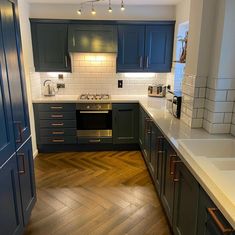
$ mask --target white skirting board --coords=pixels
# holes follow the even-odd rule
[[[33,154],[33,158],[35,159],[36,158],[38,154],[38,150],[36,150]]]

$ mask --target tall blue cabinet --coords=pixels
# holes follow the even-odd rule
[[[0,233],[6,235],[17,235],[23,233],[24,226],[28,223],[30,215],[36,201],[36,196],[34,170],[32,148],[30,130],[28,108],[23,67],[21,43],[17,1],[15,0],[1,0],[0,3],[0,89],[0,177]]]

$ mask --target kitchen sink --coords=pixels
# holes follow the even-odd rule
[[[178,142],[180,147],[193,157],[198,157],[217,158],[235,158],[235,139],[179,139]]]

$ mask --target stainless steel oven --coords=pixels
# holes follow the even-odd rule
[[[103,143],[112,142],[112,104],[110,103],[80,103],[76,106],[77,112],[76,110],[77,120],[77,130],[78,142],[81,143]]]

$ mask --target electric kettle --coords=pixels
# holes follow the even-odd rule
[[[55,88],[55,84],[50,80],[45,80],[43,84],[44,88],[43,92],[44,96],[55,96],[56,92]]]

